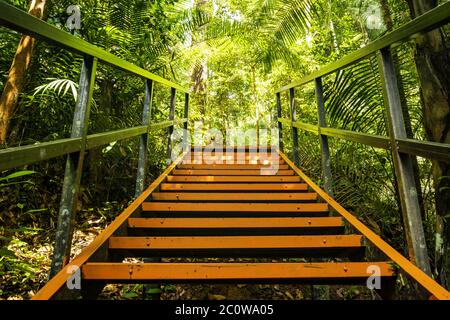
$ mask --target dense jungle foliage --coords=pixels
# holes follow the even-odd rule
[[[413,3],[436,4],[433,0],[98,0],[39,0],[45,6],[43,20],[66,31],[67,7],[76,3],[81,8],[81,28],[73,34],[156,74],[192,89],[189,127],[202,120],[204,129],[215,128],[223,131],[229,128],[276,128],[276,89],[350,53],[406,23],[419,14]],[[0,299],[29,299],[47,281],[64,173],[65,156],[0,173]],[[41,41],[36,41],[11,119],[2,148],[27,145],[69,137],[81,66],[81,57]],[[330,139],[335,198],[402,253],[407,254],[399,200],[390,152],[336,139]],[[77,253],[110,222],[133,199],[138,155],[139,139],[128,139],[89,151],[86,158],[73,245],[73,254]],[[324,79],[328,126],[379,135],[387,135],[382,91],[376,55]],[[89,127],[89,134],[137,126],[141,123],[145,84],[141,79],[99,63]],[[446,286],[446,275],[449,271],[446,221],[450,217],[449,206],[435,205],[449,199],[450,168],[442,167],[434,177],[437,164],[418,156],[416,165],[423,219],[434,277]],[[413,40],[395,48],[394,55],[401,80],[401,91],[410,138],[439,141],[428,128],[433,127],[427,114],[427,93],[419,88],[423,78],[417,44]],[[323,184],[319,142],[316,135],[300,132],[300,167],[318,183]],[[164,286],[162,298],[245,298],[239,290],[224,290],[214,286],[194,287]],[[0,92],[4,91],[9,72],[21,35],[2,26],[0,30]],[[151,132],[147,183],[158,176],[166,166],[167,129]],[[318,122],[314,86],[310,85],[295,89],[298,120],[314,124]],[[282,299],[310,299],[310,287],[267,287],[246,290],[250,297]],[[152,122],[168,120],[170,89],[156,84],[154,91]],[[142,288],[138,286],[108,286],[104,298],[129,299],[139,297]],[[331,296],[338,299],[376,298],[355,288],[334,288]],[[398,288],[402,298],[415,298],[417,290],[407,278],[399,277]],[[7,2],[28,11],[34,0],[8,0]],[[288,153],[292,151],[291,132],[284,128],[285,146]],[[182,117],[184,97],[177,95],[176,118]],[[283,116],[288,117],[288,93],[282,93]],[[444,44],[448,45],[448,27],[441,31]],[[440,141],[450,143],[449,132]]]

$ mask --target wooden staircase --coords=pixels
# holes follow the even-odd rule
[[[68,290],[64,284],[68,280],[67,266],[35,295],[35,299],[66,298],[80,294],[84,297],[94,297],[108,283],[290,283],[344,285],[366,285],[373,266],[377,267],[381,278],[382,294],[387,297],[391,294],[396,274],[389,258],[373,262],[366,259],[366,236],[356,233],[346,233],[344,215],[330,213],[330,201],[323,192],[301,173],[281,152],[270,160],[247,149],[234,149],[232,154],[224,157],[225,163],[206,164],[220,160],[220,155],[199,158],[199,154],[189,152],[176,161],[98,237],[70,264],[81,267],[82,290]],[[154,257],[181,257],[198,258],[203,262],[190,263],[154,262],[124,263],[124,258]],[[275,175],[261,175],[261,170],[274,161],[278,161],[279,169]],[[209,258],[252,258],[251,262],[220,262]],[[226,160],[241,157],[245,151],[245,163],[227,164]]]

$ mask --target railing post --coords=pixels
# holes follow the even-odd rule
[[[147,126],[147,132],[140,136],[139,153],[137,175],[136,180],[135,193],[135,197],[137,197],[144,191],[146,173],[148,154],[148,136],[150,127],[149,126],[151,117],[151,113],[153,94],[153,81],[146,78],[145,85],[145,94],[143,111],[142,124]]]
[[[282,127],[282,123],[278,120],[282,117],[281,98],[281,94],[279,91],[277,94],[276,92],[277,106],[277,119],[276,119],[278,126],[279,144],[279,148],[282,152],[284,151],[283,138]]]
[[[167,150],[168,158],[168,164],[172,162],[172,137],[171,137],[174,130],[174,126],[173,124],[169,126],[168,131],[168,146]],[[176,90],[175,88],[171,88],[170,108],[169,115],[169,120],[172,121],[174,120],[175,110],[175,104]]]
[[[330,196],[334,197],[333,190],[333,184],[331,166],[331,161],[328,141],[328,137],[326,135],[322,135],[320,131],[320,127],[327,127],[326,120],[324,103],[322,79],[320,77],[315,79],[315,86],[317,102],[318,112],[319,136],[321,149],[322,161],[322,166],[324,178],[324,189]]]
[[[73,229],[78,199],[78,194],[81,180],[86,144],[86,140],[90,111],[91,102],[95,83],[95,79],[97,64],[97,58],[89,56],[84,56],[82,66],[80,77],[78,98],[76,103],[72,127],[71,138],[82,138],[81,147],[80,151],[68,155],[66,163],[65,173],[58,219],[55,243],[50,273],[50,278],[60,271],[68,262],[70,258],[71,245],[73,233]]]
[[[398,151],[396,139],[407,137],[402,111],[399,91],[398,89],[396,75],[389,46],[379,51],[379,65],[383,89],[384,100],[387,113],[388,128],[391,142],[392,155],[394,162],[395,173],[397,178],[402,209],[405,232],[408,245],[409,256],[412,261],[427,274],[431,276],[431,271],[428,256],[420,209],[413,172],[412,162],[410,156]]]
[[[186,120],[183,127],[184,127],[183,140],[183,147],[185,153],[190,147],[190,144],[188,147],[188,140],[187,142],[188,134],[188,126],[189,108],[189,93],[185,93],[185,98],[184,113],[184,117]]]
[[[148,152],[148,136],[150,128],[151,117],[153,96],[153,88],[154,90],[153,80],[146,79],[145,84],[145,93],[143,113],[142,124],[147,126],[147,132],[141,135],[140,138],[139,153],[137,175],[136,180],[135,195],[135,199],[143,192],[145,185],[145,180],[147,168]],[[143,289],[144,291],[143,296],[144,298],[153,299],[159,298],[159,294],[148,293],[154,290],[158,291],[159,287],[158,285],[144,284]],[[143,261],[146,262],[158,262],[161,261],[157,258],[144,258]]]
[[[293,148],[293,152],[294,162],[298,167],[299,165],[299,157],[298,136],[298,129],[292,124],[292,132]],[[295,88],[290,88],[289,94],[290,98],[290,106],[291,118],[292,122],[294,122],[298,119],[296,119],[295,96]]]
[[[321,151],[322,167],[324,178],[324,186],[325,192],[329,195],[333,197],[333,186],[330,155],[328,142],[328,138],[326,135],[322,135],[320,131],[320,127],[326,127],[326,120],[324,103],[323,90],[322,80],[320,77],[315,79],[315,88],[318,114],[319,136]],[[318,300],[330,300],[329,287],[327,286],[323,286],[319,285],[317,286],[313,286],[313,299]]]

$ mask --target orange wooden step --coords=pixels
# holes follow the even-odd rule
[[[256,165],[271,166],[273,161],[267,160],[250,159],[240,160],[242,159],[236,160],[227,160],[223,158],[218,159],[214,158],[215,159],[205,158],[197,158],[193,159],[185,159],[182,163],[185,165],[193,165],[191,164],[198,165],[253,165],[258,166]],[[284,160],[274,161],[273,166],[278,166],[285,165]]]
[[[287,235],[253,236],[191,236],[141,237],[132,236],[122,237],[110,237],[109,242],[109,249],[114,250],[115,254],[121,254],[125,257],[165,256],[176,257],[188,256],[221,257],[270,257],[274,256],[281,257],[285,256],[306,257],[361,257],[366,249],[362,244],[362,236],[358,235],[306,235],[297,236]]]
[[[186,157],[185,160],[190,159],[191,161],[195,160],[198,161],[202,160],[204,164],[246,164],[248,163],[253,164],[267,164],[274,163],[285,164],[285,161],[283,159],[275,157],[273,158],[269,156],[269,157],[255,155],[243,156],[242,155],[238,156],[232,156],[220,155],[216,156],[198,155],[194,155],[196,156]],[[187,164],[192,164],[191,162]]]
[[[263,168],[268,168],[268,165],[258,164],[208,164],[181,164],[177,166],[178,169],[191,170],[255,170]],[[288,165],[280,164],[279,166],[279,170],[287,170],[289,169]]]
[[[186,158],[193,159],[207,159],[211,160],[226,159],[257,160],[280,161],[285,161],[278,155],[265,154],[247,153],[234,153],[230,154],[222,153],[208,153],[193,153],[186,155],[185,160]]]
[[[132,228],[210,228],[214,229],[225,228],[234,228],[238,229],[243,228],[309,228],[332,227],[343,227],[344,223],[341,217],[307,218],[301,217],[295,217],[291,218],[128,218],[128,226]]]
[[[187,176],[191,175],[196,176],[261,176],[263,171],[259,169],[255,170],[199,170],[201,169],[191,170],[177,169],[172,171],[172,175],[176,175]],[[281,176],[293,176],[295,171],[291,170],[274,170],[274,175]]]
[[[228,146],[224,145],[223,147],[218,147],[214,150],[218,150],[234,152],[242,152],[245,150],[247,153],[250,149],[252,153],[256,151],[259,152],[259,150],[264,150],[264,152],[273,152],[271,151],[276,152],[277,148],[269,146],[262,147],[260,146]],[[205,149],[211,150],[211,146],[192,146],[190,150],[191,152],[195,152],[198,150],[207,150]]]
[[[210,157],[219,156],[233,156],[235,157],[245,155],[243,156],[248,156],[250,157],[255,156],[268,157],[281,158],[279,154],[268,151],[266,152],[257,152],[253,151],[249,152],[237,151],[239,152],[233,151],[218,150],[213,151],[209,150],[198,151],[192,151],[186,155],[187,157],[191,156],[206,156]]]
[[[311,217],[305,218],[301,217],[287,218],[283,217],[277,218],[213,218],[128,218],[128,229],[131,235],[141,236],[158,235],[190,235],[194,236],[205,235],[215,236],[220,235],[297,235],[330,234],[340,234],[344,233],[344,222],[342,218],[338,217],[327,217],[321,218]]]
[[[365,284],[371,274],[368,270],[373,266],[379,266],[381,279],[393,278],[395,273],[389,262],[341,262],[337,263],[141,263],[137,264],[123,263],[88,263],[82,266],[82,277],[86,280],[101,280],[126,283],[135,281],[172,282],[192,282],[196,281],[221,282],[282,282],[336,284],[348,284],[352,283]]]
[[[160,186],[160,190],[165,191],[202,191],[206,192],[211,191],[249,191],[247,192],[256,191],[308,191],[308,185],[304,183],[263,183],[257,184],[235,183],[236,184],[228,183],[162,183]]]
[[[317,193],[244,193],[204,193],[182,192],[169,192],[161,193],[157,192],[152,194],[152,199],[158,201],[317,201]]]
[[[327,212],[329,209],[327,203],[228,203],[196,203],[164,202],[143,202],[142,207],[143,211],[160,211],[181,212],[185,211],[190,212],[203,212],[207,211],[216,212]]]
[[[299,182],[301,181],[300,177],[296,176],[167,176],[167,182],[263,182]]]
[[[253,150],[249,152],[250,151],[244,151],[246,152],[241,151],[235,152],[237,151],[217,150],[213,150],[209,149],[209,150],[204,149],[200,151],[193,150],[185,156],[188,156],[204,155],[213,156],[224,155],[231,156],[243,155],[250,156],[267,156],[269,157],[273,155],[275,157],[280,157],[279,154],[271,152],[270,150],[265,151],[267,152],[259,151],[257,152]]]

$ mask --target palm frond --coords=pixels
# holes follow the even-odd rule
[[[344,70],[339,71],[331,82],[326,82],[324,91],[327,113],[330,120],[330,126],[345,129],[362,132],[377,134],[385,134],[385,129],[383,99],[380,87],[380,83],[379,74],[376,68],[376,59],[373,57],[362,61],[356,65]]]
[[[78,84],[69,79],[64,79],[48,78],[45,80],[51,80],[49,83],[39,86],[34,89],[34,96],[40,94],[44,94],[49,91],[53,91],[59,95],[64,96],[70,91],[75,101],[77,101],[78,89]]]
[[[293,43],[303,34],[310,28],[312,19],[313,19],[317,11],[318,2],[307,0],[293,0],[295,1],[283,2],[285,1],[280,2],[272,19],[275,18],[272,22],[275,28],[274,37],[280,39],[287,44]]]

